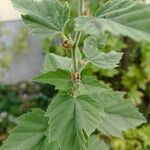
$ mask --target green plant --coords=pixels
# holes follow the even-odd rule
[[[147,95],[143,93],[146,92],[148,85],[150,82],[150,71],[149,73],[150,67],[150,62],[149,58],[150,54],[150,48],[149,44],[143,43],[142,44],[134,46],[133,48],[135,52],[131,55],[130,62],[132,63],[128,68],[127,72],[124,71],[122,83],[129,91],[128,93],[128,97],[132,100],[135,105],[138,105],[142,103],[142,100],[144,96],[146,96]]]
[[[7,68],[8,69],[11,62],[11,57],[9,53],[7,51],[7,47],[4,41],[3,42],[3,38],[7,37],[9,33],[7,33],[9,32],[5,30],[7,29],[5,29],[3,24],[1,22],[0,25],[0,79],[2,77],[5,72],[6,70],[7,72]]]
[[[150,133],[150,127],[149,125],[145,125],[140,128],[134,129],[129,130],[128,132],[124,133],[124,139],[120,139],[114,138],[111,143],[112,146],[114,150],[134,150],[134,149],[138,150],[142,150],[146,149],[148,150],[150,147],[150,139],[149,141]]]
[[[122,35],[127,36],[136,41],[147,40],[145,41],[150,41],[150,32],[149,28],[150,18],[150,5],[132,0],[113,0],[108,2],[99,9],[94,16],[90,14],[84,0],[78,0],[78,16],[75,20],[75,29],[69,34],[65,32],[70,15],[70,11],[69,4],[66,2],[62,4],[57,0],[43,0],[39,1],[31,0],[12,0],[14,6],[22,12],[22,18],[32,33],[35,33],[41,36],[49,36],[62,38],[62,46],[69,52],[71,57],[64,57],[49,53],[46,56],[43,68],[40,75],[34,78],[34,81],[51,84],[55,86],[59,91],[48,107],[47,111],[45,112],[39,109],[35,109],[19,118],[17,122],[18,126],[13,131],[0,149],[5,150],[22,150],[49,150],[47,149],[56,150],[84,150],[99,149],[99,146],[95,147],[95,142],[99,139],[94,135],[99,133],[118,137],[122,137],[122,131],[132,128],[146,122],[146,121],[142,114],[132,105],[131,101],[124,98],[124,92],[116,92],[103,83],[91,76],[85,76],[83,71],[87,64],[91,63],[96,66],[101,68],[110,69],[117,67],[122,56],[121,52],[111,51],[107,53],[98,50],[106,42],[104,42],[107,37],[105,33],[106,31],[118,36]],[[81,38],[86,37],[83,44]],[[109,149],[106,145],[104,149]]]
[[[37,107],[42,109],[46,110],[48,105],[57,92],[54,87],[54,86],[46,84],[37,84],[27,81],[29,82],[23,82],[19,84],[15,85],[7,86],[9,85],[0,85],[0,147],[1,145],[3,140],[5,140],[11,129],[15,127],[16,123],[16,118],[30,110]]]

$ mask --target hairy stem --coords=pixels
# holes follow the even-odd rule
[[[80,31],[81,32],[76,32],[75,35],[74,42],[74,46],[72,52],[72,56],[74,68],[74,72],[78,72],[78,62],[77,53],[78,47],[82,32]],[[84,7],[84,0],[82,0],[82,2],[81,4],[81,0],[78,0],[78,16],[82,16],[80,15],[82,14],[84,10],[83,11]]]
[[[82,13],[84,13],[85,9],[85,0],[82,0]]]
[[[81,14],[81,0],[78,0],[78,16],[82,15]]]

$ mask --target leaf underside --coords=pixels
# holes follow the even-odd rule
[[[132,39],[136,41],[146,40],[146,41],[150,42],[150,26],[149,28],[150,22],[150,4],[147,4],[131,0],[114,0],[107,2],[103,7],[98,10],[94,18],[89,16],[87,17],[79,17],[75,20],[76,22],[76,29],[77,31],[82,30],[89,34],[94,35],[97,37],[99,37],[104,34],[105,30],[117,36],[121,35],[130,37]]]

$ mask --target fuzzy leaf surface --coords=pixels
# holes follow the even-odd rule
[[[99,9],[94,17],[89,16],[85,17],[79,17],[75,20],[76,22],[76,29],[77,31],[82,30],[89,34],[99,37],[103,35],[105,31],[107,31],[117,36],[124,35],[122,36],[127,36],[136,41],[146,40],[146,41],[150,42],[150,30],[149,26],[150,22],[150,4],[147,4],[139,2],[132,0],[110,0],[110,1],[106,3],[103,7]]]
[[[58,145],[56,142],[48,143],[48,139],[46,135],[46,133],[48,126],[48,118],[44,117],[44,114],[45,112],[39,109],[34,109],[33,111],[26,114],[25,114],[18,118],[17,123],[18,124],[16,128],[14,129],[13,130],[8,138],[4,143],[2,147],[0,147],[0,150],[50,150],[48,149],[56,150],[60,150],[58,149]]]
[[[110,88],[105,84],[101,81],[98,80],[92,76],[83,76],[82,80],[79,85],[78,95],[87,95],[91,96],[95,99],[97,97],[97,93],[99,95],[100,93],[108,91],[111,91],[111,88]]]
[[[62,91],[66,91],[72,87],[71,74],[68,72],[61,70],[58,69],[57,71],[50,71],[46,73],[41,74],[33,79],[35,81],[41,83],[45,83],[53,85],[57,86],[56,87],[56,89],[58,89]]]
[[[56,55],[52,53],[47,53],[47,55],[46,55],[43,67],[42,73],[45,73],[51,71],[57,71],[57,69],[59,69],[71,72],[72,70],[72,60],[69,58]]]
[[[123,98],[124,94],[123,92],[113,92],[111,88],[110,88],[104,84],[97,80],[92,77],[84,76],[80,85],[80,90],[79,88],[80,94],[86,94],[88,95],[97,101],[99,101],[101,102],[104,109],[104,114],[106,114],[102,116],[102,121],[99,126],[99,131],[106,135],[112,135],[117,137],[121,137],[122,135],[122,131],[124,131],[130,128],[136,127],[137,126],[145,122],[145,118],[143,116],[140,112],[138,112],[137,108],[132,105],[131,101],[127,100]]]
[[[90,97],[87,95],[83,95],[76,98],[73,97],[65,93],[59,93],[54,99],[51,104],[50,104],[46,113],[46,116],[49,117],[49,138],[50,142],[58,140],[59,143],[62,150],[87,150],[86,145],[87,141],[85,137],[85,133],[89,137],[91,133],[95,131],[95,130],[98,126],[101,119],[101,117],[103,113],[103,108],[101,107],[101,103],[94,100]]]
[[[99,96],[100,103],[101,101],[104,107],[105,117],[102,116],[102,121],[100,124],[98,129],[104,134],[107,135],[112,135],[117,137],[121,137],[122,135],[122,131],[125,131],[130,128],[133,128],[147,121],[145,119],[143,116],[138,110],[137,108],[132,105],[131,101],[128,100],[123,98],[124,94],[125,93],[119,92],[105,92]]]
[[[43,36],[55,35],[59,33],[63,32],[64,29],[69,19],[70,15],[70,10],[68,6],[68,3],[66,2],[63,4],[62,4],[57,0],[12,0],[13,5],[20,11],[23,13],[22,17],[25,23],[30,30],[31,33],[34,33],[39,34]]]
[[[86,56],[86,58],[88,61],[101,68],[113,68],[117,67],[119,63],[123,53],[112,51],[108,53],[106,53],[99,51],[98,46],[98,44],[95,38],[94,37],[90,37],[86,39],[84,43],[84,52]]]

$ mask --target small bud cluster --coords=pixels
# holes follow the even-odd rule
[[[72,81],[75,82],[79,82],[81,78],[80,75],[80,73],[78,72],[76,72],[72,74]]]
[[[83,16],[89,16],[90,15],[90,11],[91,10],[87,9],[83,12]]]
[[[65,40],[62,44],[63,47],[67,49],[73,48],[73,42],[70,40]]]

